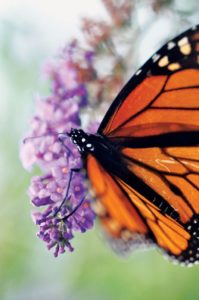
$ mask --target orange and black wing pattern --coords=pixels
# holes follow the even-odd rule
[[[171,256],[183,263],[190,264],[199,261],[199,139],[199,27],[196,26],[170,41],[148,60],[144,66],[132,77],[116,98],[104,118],[97,132],[111,141],[120,152],[124,166],[128,169],[127,176],[120,177],[119,172],[114,173],[106,166],[101,166],[97,160],[91,155],[88,156],[87,163],[88,176],[97,194],[97,199],[98,212],[105,229],[113,239],[122,241],[126,245],[131,241],[137,240],[141,237],[156,244]]]
[[[144,137],[176,132],[198,130],[199,123],[198,112],[199,105],[198,101],[199,91],[199,26],[198,26],[180,35],[165,45],[145,63],[143,67],[139,69],[124,87],[113,102],[105,116],[98,130],[98,133],[113,138],[124,136],[125,137]]]
[[[119,178],[109,174],[105,170],[97,161],[94,157],[90,155],[87,162],[88,170],[88,175],[95,190],[97,199],[94,207],[101,221],[101,223],[108,235],[111,236],[115,246],[120,248],[117,250],[127,251],[133,247],[145,245],[149,245],[155,241],[161,247],[174,257],[178,256],[186,250],[191,236],[189,232],[176,220],[162,211],[157,205],[150,201],[134,189]]]

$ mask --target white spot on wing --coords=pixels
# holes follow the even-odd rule
[[[143,71],[140,69],[138,70],[137,71],[135,74],[137,76]]]
[[[175,47],[176,44],[172,41],[170,41],[169,43],[168,41],[167,48],[169,50],[170,50]]]
[[[153,62],[159,61],[158,60],[160,57],[160,55],[156,53],[156,55],[155,53],[152,57]]]

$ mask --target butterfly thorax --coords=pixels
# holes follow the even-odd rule
[[[106,137],[97,133],[95,134],[90,134],[86,133],[81,129],[71,129],[70,136],[72,141],[76,146],[82,157],[83,161],[86,161],[87,155],[91,154],[91,155],[95,157],[97,161],[101,164],[103,168],[109,172],[118,176],[127,177],[128,170],[123,160],[123,156],[121,155],[121,151],[120,147],[113,143]]]
[[[72,141],[76,146],[82,156],[84,156],[90,153],[101,161],[101,160],[106,161],[108,157],[112,159],[115,158],[118,162],[120,156],[119,155],[118,149],[112,144],[110,140],[103,136],[98,134],[90,134],[86,133],[81,129],[71,129],[71,131],[69,135],[70,136]]]

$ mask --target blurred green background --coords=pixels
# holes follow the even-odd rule
[[[27,1],[19,0],[15,1],[0,2],[0,137],[0,180],[1,184],[0,195],[1,206],[0,213],[0,300],[26,300],[55,299],[62,300],[66,299],[75,300],[83,299],[102,300],[162,299],[187,300],[199,299],[199,266],[188,268],[174,265],[167,260],[156,250],[136,252],[124,259],[118,257],[112,252],[103,238],[98,227],[84,235],[80,234],[74,241],[75,253],[67,253],[55,259],[51,253],[47,251],[44,244],[35,237],[36,229],[32,222],[30,215],[31,206],[26,193],[31,175],[24,171],[19,160],[18,152],[20,139],[25,131],[28,120],[34,108],[34,98],[37,93],[45,93],[47,87],[40,74],[42,65],[70,37],[76,35],[82,35],[77,25],[79,17],[88,14],[94,17],[101,12],[102,17],[105,13],[100,0],[73,0],[73,2],[65,0],[49,1]],[[163,39],[173,35],[172,28],[179,32],[188,26],[199,22],[199,5],[198,0],[181,1],[143,1],[141,9],[138,13],[138,22],[142,22],[147,16],[147,10],[149,6],[153,2],[158,6],[164,4],[153,21],[151,27],[158,29],[158,35],[151,33],[142,44],[146,46],[141,49],[137,64],[143,61]],[[147,44],[150,39],[151,43],[147,49]]]

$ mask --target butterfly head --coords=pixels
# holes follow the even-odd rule
[[[94,147],[90,139],[90,136],[87,134],[81,129],[71,129],[71,133],[70,131],[69,135],[72,141],[77,147],[80,153],[90,152],[94,151]]]

